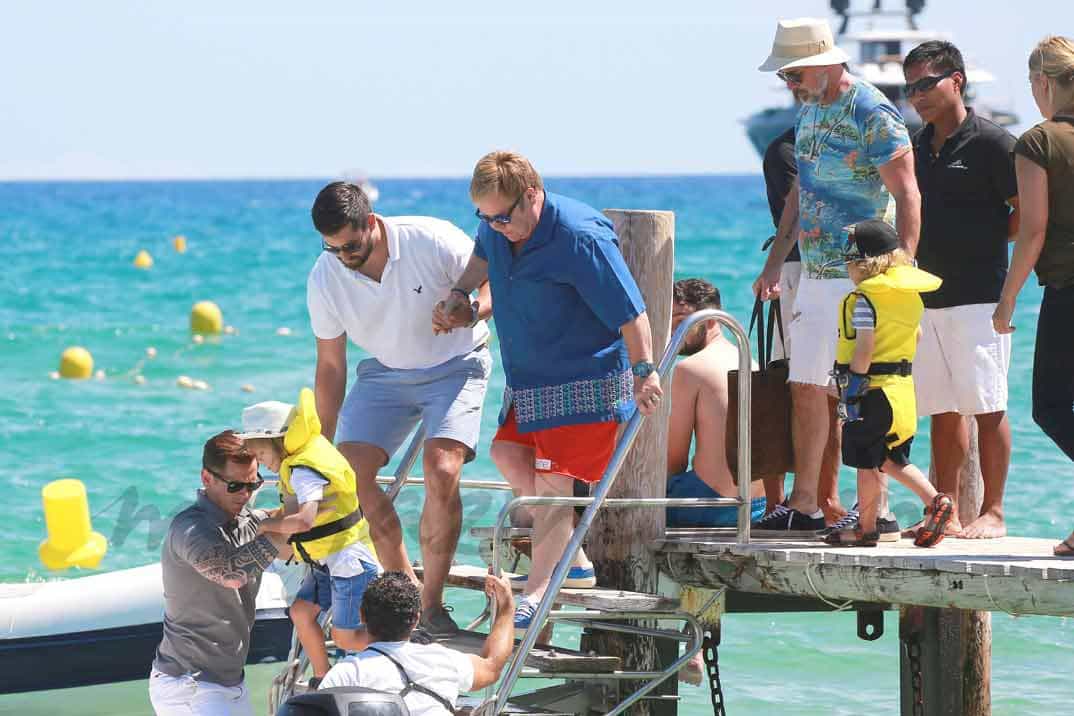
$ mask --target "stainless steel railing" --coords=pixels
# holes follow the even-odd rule
[[[549,584],[536,609],[531,622],[512,658],[491,704],[493,714],[502,711],[524,665],[526,656],[534,646],[538,634],[550,612],[556,596],[564,581],[574,558],[616,479],[628,452],[637,436],[643,416],[637,411],[628,422],[594,494],[588,498],[556,497],[520,497],[509,501],[500,512],[493,535],[493,570],[498,576],[501,572],[499,553],[504,523],[514,509],[522,505],[587,505],[585,510],[549,580]],[[701,321],[714,320],[731,331],[736,340],[739,364],[738,399],[738,454],[739,496],[735,498],[710,498],[713,505],[737,506],[737,541],[744,544],[749,542],[751,473],[750,454],[750,427],[751,423],[750,378],[752,368],[748,337],[742,326],[729,313],[714,309],[706,309],[694,313],[682,321],[669,342],[657,369],[664,384],[689,331]],[[647,506],[668,505],[674,501],[665,498],[636,498],[653,501],[636,505],[625,504],[635,500],[617,501],[619,506]],[[644,687],[622,703],[630,705],[667,676],[663,676]],[[618,707],[613,713],[619,713],[622,709]],[[495,604],[491,608],[495,617]]]

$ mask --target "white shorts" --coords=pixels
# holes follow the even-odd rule
[[[841,302],[855,287],[849,279],[813,279],[803,275],[800,280],[793,307],[789,328],[790,342],[793,347],[793,355],[789,367],[789,381],[827,387],[831,379],[830,372],[834,367],[837,346],[839,309]]]
[[[790,358],[791,339],[789,333],[789,328],[794,307],[795,300],[801,276],[802,266],[801,262],[784,262],[781,270],[780,283],[780,316],[783,328],[783,339],[781,343],[778,326],[775,328],[776,332],[773,339],[772,359]]]
[[[921,324],[922,334],[913,365],[913,376],[919,417],[951,412],[966,415],[987,414],[1006,410],[1008,395],[1007,377],[1011,352],[1010,334],[996,334],[991,318],[997,304],[989,303],[925,310]]]
[[[150,701],[157,716],[254,716],[244,682],[232,687],[205,681],[198,681],[189,675],[174,677],[153,669],[149,681],[149,689]]]

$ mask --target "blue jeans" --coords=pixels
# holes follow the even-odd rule
[[[716,507],[667,507],[666,512],[666,522],[668,527],[733,527],[737,525],[737,507],[728,506]],[[701,480],[694,470],[670,476],[667,483],[667,498],[725,498]],[[751,500],[751,522],[755,522],[764,516],[766,504],[765,497],[758,497]]]
[[[363,573],[349,577],[335,577],[320,569],[312,568],[296,595],[296,601],[301,600],[316,604],[323,610],[332,609],[332,622],[334,627],[342,629],[359,629],[362,625],[360,611],[361,602],[368,584],[379,575],[377,565],[363,561]]]

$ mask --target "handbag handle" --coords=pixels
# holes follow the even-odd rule
[[[755,324],[758,330],[757,343],[757,355],[758,363],[762,372],[767,370],[770,347],[770,341],[765,340],[764,302],[758,297],[755,302],[748,331],[748,335],[752,335]]]
[[[780,342],[783,349],[782,355],[786,357],[787,355],[781,309],[781,299],[777,298],[769,302],[769,309],[767,321],[768,330],[767,341],[767,358],[771,363],[773,342],[775,334],[773,327],[773,323],[779,332]]]

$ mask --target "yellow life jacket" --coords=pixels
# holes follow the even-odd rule
[[[300,393],[295,416],[284,437],[285,456],[279,469],[281,493],[295,495],[290,479],[294,467],[306,467],[319,473],[329,483],[324,490],[324,499],[333,501],[334,509],[318,515],[309,531],[293,535],[290,540],[297,555],[307,562],[318,562],[352,544],[360,541],[375,555],[367,520],[362,516],[357,498],[355,474],[347,461],[321,433],[321,424],[316,411],[314,395],[310,389],[303,388]]]
[[[939,277],[912,266],[899,265],[860,283],[845,297],[840,306],[839,333],[836,357],[836,370],[848,370],[854,354],[857,334],[852,325],[853,309],[859,300],[868,301],[875,313],[874,349],[869,372],[869,389],[883,389],[893,411],[893,424],[888,443],[891,448],[903,443],[916,433],[917,414],[912,375],[912,363],[916,353],[919,327],[924,308],[919,294],[936,290],[943,283]]]

